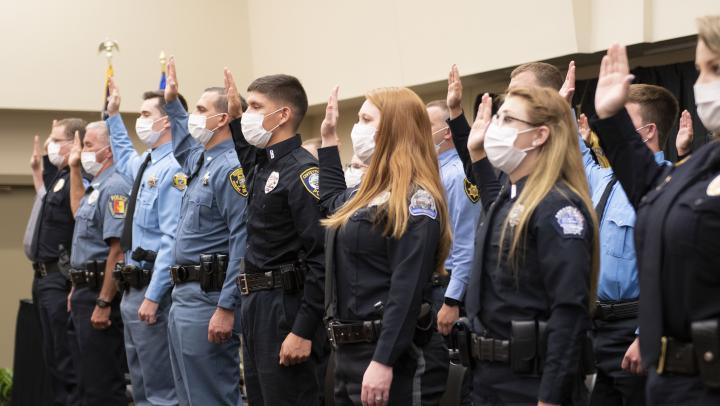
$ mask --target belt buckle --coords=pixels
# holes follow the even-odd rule
[[[656,371],[658,375],[662,375],[664,373],[666,361],[667,354],[668,340],[666,336],[662,336],[661,339],[661,343],[660,354]]]
[[[326,330],[327,330],[328,338],[332,347],[336,350],[338,348],[336,339],[334,331],[334,327],[336,324],[336,322],[332,321],[328,323]]]
[[[238,276],[237,283],[239,287],[241,295],[249,295],[250,291],[249,290],[246,274],[242,274]]]

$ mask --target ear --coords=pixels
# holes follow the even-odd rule
[[[450,129],[449,127],[445,129],[445,134],[443,135],[443,139],[447,141],[450,141],[452,138],[452,134]]]
[[[293,116],[293,112],[291,108],[289,107],[284,107],[280,113],[281,113],[281,123],[278,125],[283,125],[292,121]]]
[[[171,128],[171,124],[168,116],[165,116],[163,119],[162,124],[162,129],[161,127],[160,131],[163,132]]]
[[[230,122],[229,117],[230,117],[228,113],[222,113],[222,115],[217,125],[218,128],[226,125]]]
[[[545,125],[541,125],[543,126],[538,127],[535,137],[534,137],[532,142],[532,146],[537,148],[545,144],[547,141],[549,137],[550,129]]]

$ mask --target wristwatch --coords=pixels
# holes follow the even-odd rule
[[[108,307],[112,304],[100,298],[97,298],[95,304],[96,302],[97,307],[98,307],[103,309]]]
[[[449,297],[445,297],[444,300],[444,304],[449,305],[447,306],[452,306],[454,307],[459,306],[463,303],[462,302],[455,299]]]

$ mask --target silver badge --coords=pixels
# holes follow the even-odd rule
[[[202,184],[206,186],[207,184],[208,186],[209,182],[210,172],[209,171],[203,176],[202,180]]]
[[[711,197],[720,196],[720,175],[717,175],[708,185],[706,191],[707,195]]]
[[[97,200],[99,196],[99,190],[96,189],[91,192],[87,199],[87,203],[90,205],[93,205]]]
[[[53,189],[53,191],[57,193],[58,192],[63,189],[63,188],[65,184],[65,180],[64,178],[60,178],[56,183]]]
[[[510,211],[508,215],[508,224],[513,227],[517,226],[520,222],[520,218],[525,209],[524,205],[520,204],[514,204]]]
[[[277,185],[279,181],[279,174],[277,171],[273,171],[269,176],[267,180],[265,185],[264,190],[266,194],[272,192],[270,191],[274,190]]]
[[[572,235],[581,236],[584,230],[584,222],[585,220],[582,214],[576,207],[570,206],[566,206],[558,211],[555,216],[556,219],[562,230],[565,235]]]

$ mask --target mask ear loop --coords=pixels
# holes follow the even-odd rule
[[[266,130],[270,133],[271,133],[277,129],[280,125],[285,124],[281,122],[274,127],[270,130]],[[265,116],[266,117],[274,114],[281,110],[285,109],[285,107],[281,107],[275,111]]]
[[[214,115],[210,117],[208,117],[208,118],[212,118],[218,116],[218,115],[229,114],[227,113],[219,113]],[[217,129],[221,127],[220,125],[219,125],[212,130],[209,130],[214,134]],[[206,118],[206,123],[207,121],[207,119]]]

